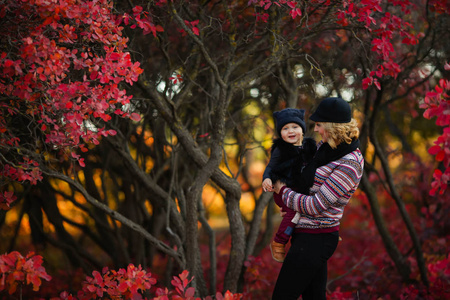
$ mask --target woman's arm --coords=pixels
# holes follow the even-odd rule
[[[349,163],[342,164],[336,167],[323,183],[315,194],[310,196],[295,192],[281,183],[277,182],[274,186],[274,191],[282,196],[282,201],[290,208],[303,214],[312,215],[318,215],[332,206],[338,207],[346,205],[358,185],[362,175],[362,165],[355,161],[349,161]],[[321,169],[318,169],[316,175],[320,178]]]

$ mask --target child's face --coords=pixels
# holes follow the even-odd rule
[[[282,127],[281,132],[281,137],[285,142],[290,143],[294,145],[299,146],[302,144],[303,136],[303,131],[301,126],[295,123],[288,123]]]

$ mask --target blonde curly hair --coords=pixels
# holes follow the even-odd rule
[[[346,142],[348,144],[352,143],[352,139],[359,137],[359,130],[357,121],[353,117],[349,123],[343,123],[321,122],[316,123],[321,123],[325,131],[326,136],[328,144],[334,149],[342,142]]]

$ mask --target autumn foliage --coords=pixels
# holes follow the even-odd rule
[[[0,256],[0,270],[1,274],[0,287],[0,291],[8,291],[9,295],[15,293],[19,285],[19,289],[23,285],[32,285],[33,291],[39,291],[41,284],[41,280],[44,279],[48,281],[51,280],[51,276],[47,274],[45,269],[42,265],[43,261],[42,257],[31,252],[24,257],[18,251],[13,251],[11,252]]]
[[[435,160],[443,164],[443,171],[440,169],[436,169],[433,175],[433,183],[429,194],[434,195],[438,192],[442,194],[447,190],[450,179],[450,116],[448,112],[450,111],[450,81],[446,79],[441,79],[433,91],[427,93],[421,108],[425,109],[424,117],[428,119],[436,118],[435,125],[442,127],[442,133],[433,144],[436,144],[428,149],[429,153],[435,156]],[[445,70],[450,71],[450,63],[445,64]]]
[[[0,53],[0,93],[9,100],[0,102],[0,141],[4,149],[18,148],[22,149],[19,155],[9,154],[2,163],[1,176],[17,182],[28,182],[34,184],[43,178],[39,163],[32,156],[37,152],[49,151],[48,146],[63,160],[77,161],[80,166],[84,166],[84,160],[76,152],[77,148],[87,152],[87,144],[98,144],[99,137],[117,134],[113,129],[106,130],[104,123],[110,121],[112,114],[135,120],[141,118],[129,108],[131,98],[120,85],[123,81],[132,85],[142,72],[138,62],[131,62],[130,53],[126,51],[128,39],[122,35],[123,27],[119,25],[123,20],[111,13],[113,3],[105,0],[99,1],[78,1],[74,0],[52,1],[32,0],[28,1],[9,1],[1,5],[0,16],[3,20],[1,37],[3,41],[8,34],[10,42]],[[20,136],[16,128],[11,128],[11,118],[24,119],[33,130],[30,134],[40,143],[29,146],[27,139]],[[134,23],[146,31],[155,28],[146,20],[141,20],[139,10],[135,10],[134,15],[125,17],[127,23]],[[7,209],[15,198],[9,191],[3,191],[0,198],[3,209]],[[15,21],[26,17],[34,20],[26,24]]]
[[[195,296],[195,288],[189,286],[190,280],[188,271],[184,271],[178,276],[174,276],[171,282],[173,289],[163,288],[157,288],[152,297],[142,296],[150,293],[151,288],[156,285],[156,280],[151,273],[147,272],[140,267],[136,267],[131,264],[125,269],[119,269],[118,271],[110,270],[106,267],[101,272],[93,271],[92,276],[87,276],[84,281],[81,289],[75,296],[66,291],[61,291],[58,297],[51,297],[51,300],[79,300],[102,299],[129,299],[140,300],[144,299],[175,300],[201,300]],[[0,270],[1,274],[0,287],[0,292],[6,291],[11,295],[15,293],[18,287],[21,289],[23,285],[32,285],[33,291],[38,292],[41,285],[41,278],[50,281],[52,278],[46,272],[42,264],[42,257],[31,252],[25,257],[16,251],[0,256]],[[239,294],[233,294],[228,291],[225,294],[217,293],[214,299],[221,300],[237,300],[243,297]],[[27,299],[32,299],[33,293],[26,295]],[[211,296],[203,299],[206,300],[212,300]]]
[[[48,276],[42,264],[42,257],[31,253],[24,257],[17,252],[0,256],[1,278],[0,292],[6,292],[11,295],[18,295],[17,287],[23,289],[23,296],[27,299],[38,299],[43,296],[53,300],[112,299],[166,299],[213,300],[210,296],[200,298],[195,296],[196,289],[190,285],[192,278],[186,270],[182,272],[177,276],[173,276],[169,287],[165,287],[160,283],[157,275],[131,264],[126,268],[115,271],[106,267],[99,271],[93,271],[91,275],[81,280],[79,291],[59,290],[59,279]],[[345,273],[349,266],[356,265],[356,269],[329,286],[328,298],[337,300],[354,299],[359,296],[365,299],[376,299],[385,295],[390,295],[400,299],[444,299],[450,296],[448,289],[450,277],[450,259],[448,255],[429,263],[427,267],[430,275],[430,287],[407,284],[402,285],[391,271],[390,263],[386,261],[384,253],[378,249],[370,249],[366,248],[370,239],[377,237],[375,232],[365,232],[366,239],[361,238],[361,232],[351,231],[344,235],[344,241],[340,243],[336,256],[332,260],[330,271],[332,275]],[[217,292],[214,299],[232,300],[243,299],[268,299],[280,266],[271,261],[270,251],[265,251],[258,257],[251,257],[246,263],[247,270],[246,274],[247,284],[243,293]],[[354,257],[348,257],[346,252],[364,249],[365,254],[362,258]],[[349,212],[352,219],[363,219],[365,216],[353,216],[359,212],[356,208]],[[26,285],[32,285],[32,290],[26,290]],[[45,279],[49,283],[43,284],[40,279]],[[358,294],[352,291],[358,289]],[[45,288],[40,291],[41,286]]]

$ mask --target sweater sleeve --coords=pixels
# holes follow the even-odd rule
[[[320,214],[331,207],[338,207],[345,206],[348,202],[358,185],[362,175],[362,165],[356,162],[347,163],[337,166],[323,183],[315,194],[310,196],[295,192],[291,189],[287,187],[283,187],[280,192],[283,202],[290,208],[303,214],[311,215],[311,216]]]

